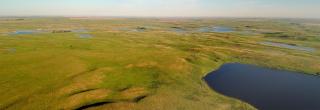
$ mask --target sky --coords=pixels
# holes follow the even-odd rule
[[[297,18],[320,18],[320,0],[0,0],[0,16],[125,16],[148,17],[274,17]]]

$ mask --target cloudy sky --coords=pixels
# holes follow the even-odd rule
[[[0,16],[133,16],[156,17],[282,17],[305,18],[320,18],[320,0],[0,0]]]

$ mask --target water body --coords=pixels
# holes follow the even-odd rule
[[[9,34],[12,35],[19,35],[32,34],[36,33],[39,31],[31,30],[18,30]]]
[[[212,27],[202,27],[198,29],[198,32],[216,32],[223,33],[234,32],[234,30],[232,28],[219,26],[216,26]]]
[[[250,65],[235,63],[230,63],[224,65],[217,70],[210,73],[204,78],[210,87],[216,91],[222,94],[245,101],[254,106],[258,109],[263,110],[320,110],[320,77],[293,72],[287,71],[283,71],[271,69]]]
[[[177,33],[182,34],[187,32],[188,31],[184,29],[179,27],[171,27],[170,31],[171,30],[173,32]]]
[[[41,33],[45,33],[48,31],[38,30],[18,30],[9,34],[10,35],[23,35],[32,34]],[[65,33],[69,32],[80,33],[88,33],[89,31],[85,29],[75,29],[73,30],[53,30],[53,33]]]
[[[304,47],[293,45],[283,43],[269,42],[260,42],[260,44],[264,45],[277,47],[290,49],[302,51],[313,52],[316,50],[314,48],[306,47]]]
[[[198,29],[198,32],[212,32],[213,29],[209,27],[202,27]]]
[[[50,31],[46,30],[40,29],[37,29],[33,30],[17,30],[13,32],[7,33],[7,35],[25,35],[36,34],[43,33],[47,33]]]

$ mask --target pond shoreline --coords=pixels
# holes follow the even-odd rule
[[[211,72],[206,76],[203,79],[208,85],[214,91],[225,96],[238,99],[251,105],[259,109],[264,110],[274,109],[291,110],[299,110],[307,108],[314,109],[319,109],[320,106],[316,103],[320,101],[320,95],[314,93],[320,92],[320,88],[315,84],[320,83],[320,78],[317,76],[288,71],[266,68],[258,66],[245,64],[235,63],[226,63],[218,69]],[[293,106],[292,107],[291,103],[299,103]],[[299,89],[296,87],[302,87],[305,89]]]

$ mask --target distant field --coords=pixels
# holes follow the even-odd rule
[[[241,101],[221,95],[210,89],[202,79],[207,74],[224,63],[235,62],[258,65],[273,68],[296,71],[315,75],[320,72],[320,31],[319,20],[273,19],[235,19],[227,18],[223,19],[205,18],[201,19],[155,18],[84,18],[80,19],[70,18],[0,18],[0,109],[17,110],[70,110],[74,109],[107,110],[210,110],[214,109],[223,110],[250,110],[255,108]],[[292,46],[312,48],[312,51],[303,51],[292,48],[288,48],[281,46],[265,45],[261,42],[274,42]],[[231,28],[231,32],[220,32],[213,30],[217,27]]]

